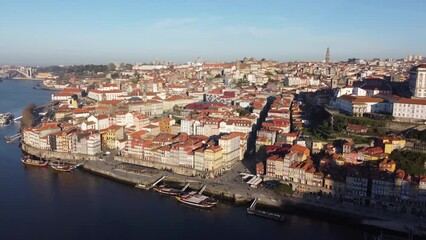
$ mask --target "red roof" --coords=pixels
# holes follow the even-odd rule
[[[395,103],[409,104],[426,105],[426,99],[413,99],[405,98],[401,98]]]

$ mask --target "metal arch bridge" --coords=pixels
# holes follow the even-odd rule
[[[31,76],[30,76],[25,72],[13,69],[9,69],[9,70],[6,71],[9,72],[16,72],[20,74],[26,78],[26,79],[30,79],[33,77]]]

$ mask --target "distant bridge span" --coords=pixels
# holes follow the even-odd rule
[[[16,72],[20,74],[26,78],[27,79],[29,79],[33,78],[26,73],[25,72],[13,69],[9,69],[9,70],[6,71],[9,72]]]

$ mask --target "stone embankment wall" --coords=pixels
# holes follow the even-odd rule
[[[209,173],[195,170],[195,169],[188,168],[171,165],[159,163],[158,162],[146,161],[141,159],[137,159],[119,156],[115,156],[115,160],[123,163],[127,163],[156,169],[170,171],[174,173],[183,175],[188,176],[193,176],[208,177]]]
[[[54,161],[56,160],[70,162],[74,163],[88,161],[86,160],[92,161],[97,160],[97,157],[92,155],[82,154],[74,154],[70,153],[58,152],[51,151],[38,149],[30,146],[22,142],[22,150],[28,154],[36,156],[45,160],[49,160]]]

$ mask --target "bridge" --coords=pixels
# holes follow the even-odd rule
[[[21,116],[14,118],[13,121],[18,121],[22,119],[22,116]]]
[[[5,72],[9,74],[9,77],[11,73],[17,73],[21,76],[22,76],[26,79],[32,79],[34,74],[34,69],[32,68],[22,67],[18,69],[6,69]]]

